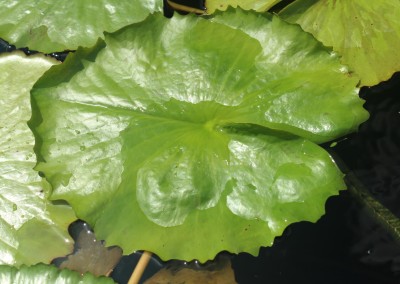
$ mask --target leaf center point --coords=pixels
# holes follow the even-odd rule
[[[204,123],[204,128],[209,131],[214,131],[216,129],[217,125],[216,121],[214,120],[209,120]]]

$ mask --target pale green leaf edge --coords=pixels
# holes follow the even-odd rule
[[[129,1],[107,0],[91,0],[87,1],[73,0],[60,0],[55,2],[51,0],[25,1],[13,0],[0,0],[0,37],[19,47],[28,47],[32,50],[36,50],[47,53],[68,50],[76,50],[79,46],[88,47],[93,46],[99,38],[104,38],[104,32],[113,32],[125,26],[142,21],[150,14],[161,10],[162,4],[162,0],[137,0]]]
[[[0,133],[2,133],[0,140],[0,237],[0,263],[16,265],[27,264],[34,264],[40,262],[50,262],[53,258],[68,253],[72,250],[72,241],[67,230],[69,224],[76,218],[69,205],[54,205],[47,199],[50,194],[50,188],[46,181],[40,177],[33,169],[37,159],[33,150],[34,144],[34,137],[26,123],[31,115],[29,90],[42,73],[52,65],[57,64],[56,60],[38,54],[29,57],[18,51],[11,53],[0,54],[0,68],[2,72],[0,76],[0,103],[2,110],[0,122]]]
[[[396,72],[400,71],[400,21],[400,1],[396,0],[378,1],[360,0],[356,1],[336,0],[297,0],[286,7],[279,13],[280,17],[292,23],[297,23],[306,31],[311,33],[326,46],[330,46],[341,55],[343,64],[348,65],[350,70],[358,75],[361,79],[360,86],[372,86],[389,79]]]

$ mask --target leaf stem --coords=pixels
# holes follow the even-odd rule
[[[357,179],[353,173],[349,173],[346,179],[350,181],[349,190],[367,209],[370,213],[380,224],[384,226],[394,239],[400,242],[400,219],[395,215],[387,208],[372,196],[364,186]]]
[[[139,260],[128,282],[128,284],[138,284],[143,274],[143,273],[147,266],[151,258],[152,254],[151,252],[145,251],[144,251]]]

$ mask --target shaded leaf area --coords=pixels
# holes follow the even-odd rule
[[[67,58],[64,64],[50,70],[34,87],[33,98],[37,116],[32,118],[31,124],[40,142],[38,149],[42,160],[36,168],[43,172],[54,187],[52,198],[68,200],[80,217],[93,225],[98,237],[121,247],[127,253],[140,249],[154,252],[164,259],[211,259],[220,251],[257,253],[260,246],[270,245],[288,224],[302,220],[315,221],[323,214],[325,200],[345,187],[341,174],[329,155],[314,143],[326,141],[352,131],[367,117],[355,87],[358,81],[347,73],[336,57],[297,26],[287,24],[275,17],[237,10],[230,10],[209,20],[190,16],[184,17],[176,16],[170,20],[158,15],[106,37],[106,46],[101,42],[92,49],[81,49]]]
[[[360,0],[356,1],[336,0],[297,0],[279,13],[281,17],[290,22],[299,24],[306,31],[311,33],[326,46],[330,46],[342,56],[342,62],[360,77],[362,86],[372,86],[389,79],[395,72],[400,70],[400,56],[398,51],[400,47],[400,20],[398,16],[400,12],[400,2],[396,0],[376,1]]]
[[[213,261],[211,265],[202,267],[202,266],[193,267],[181,262],[173,262],[159,271],[149,279],[144,282],[144,284],[176,284],[180,283],[193,284],[199,283],[208,284],[231,284],[236,283],[234,272],[232,269],[229,257],[225,256],[220,256]]]
[[[0,263],[17,265],[24,264],[33,264],[39,262],[50,262],[52,258],[61,254],[65,254],[71,249],[72,243],[68,235],[67,228],[70,222],[75,219],[74,213],[69,206],[61,204],[55,205],[47,200],[50,189],[49,185],[33,169],[36,163],[36,157],[33,150],[34,144],[34,137],[27,124],[31,116],[31,111],[29,91],[38,78],[57,61],[38,55],[27,57],[21,52],[0,55],[0,104],[1,108],[0,117]]]
[[[217,10],[226,11],[229,6],[235,8],[239,7],[245,10],[254,10],[260,12],[266,11],[282,0],[208,0],[204,2],[207,9],[206,13],[210,14],[213,13]]]
[[[111,273],[116,265],[122,257],[122,250],[118,247],[106,247],[104,241],[97,240],[96,236],[88,225],[88,224],[78,220],[70,225],[69,231],[75,242],[74,252],[68,256],[55,259],[52,263],[55,264],[62,269],[66,268],[72,270],[77,271],[82,274],[88,272],[96,276],[106,275],[107,276]]]
[[[89,47],[94,45],[98,39],[104,37],[103,32],[113,32],[121,28],[130,24],[142,21],[150,14],[161,9],[162,1],[152,0],[141,1],[137,0],[128,2],[124,1],[109,0],[71,1],[64,0],[55,2],[50,0],[44,0],[24,2],[16,0],[11,1],[7,0],[1,0],[0,5],[2,8],[0,11],[0,37],[10,42],[12,42],[18,47],[24,47],[28,46],[30,49],[37,50],[47,53],[57,51],[70,50],[74,50],[81,46]]]
[[[77,272],[65,269],[61,270],[54,266],[42,264],[38,264],[33,266],[29,266],[23,265],[18,269],[12,266],[0,265],[0,283],[51,283],[68,284],[101,283],[115,283],[111,278],[103,277],[96,277],[88,273],[82,275]]]

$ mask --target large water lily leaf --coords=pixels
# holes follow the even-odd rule
[[[28,127],[27,122],[31,116],[30,98],[29,91],[37,79],[57,61],[41,56],[27,57],[22,53],[4,54],[0,55],[0,104],[1,108],[0,117],[0,250],[0,264],[9,264],[18,265],[23,263],[28,264],[51,261],[55,257],[68,253],[72,248],[72,241],[69,237],[67,230],[69,223],[76,219],[70,207],[65,205],[53,205],[46,199],[49,192],[49,187],[33,168],[36,163],[36,157],[33,150],[35,140],[33,134]]]
[[[313,142],[326,141],[354,130],[367,116],[357,95],[357,79],[349,76],[330,52],[297,26],[288,24],[275,17],[231,10],[210,20],[194,17],[175,16],[170,20],[158,15],[106,37],[106,47],[101,43],[91,50],[80,50],[62,65],[51,69],[34,88],[32,94],[39,116],[32,119],[32,127],[42,143],[39,150],[43,160],[37,167],[54,186],[53,198],[67,200],[75,209],[79,217],[93,225],[97,235],[109,245],[118,244],[126,253],[139,249],[153,251],[163,258],[198,259],[202,261],[212,258],[222,249],[234,252],[247,251],[256,255],[260,245],[270,245],[289,223],[304,220],[315,221],[323,214],[325,200],[345,187],[340,173],[328,154]],[[66,68],[76,71],[65,76]]]
[[[235,8],[239,6],[241,8],[247,10],[254,10],[259,12],[266,11],[282,0],[209,0],[204,2],[207,9],[207,13],[209,14],[213,13],[217,10],[220,10],[225,11],[230,6]]]
[[[25,1],[11,0],[0,0],[0,37],[7,40],[20,47],[28,46],[29,48],[46,52],[62,51],[67,49],[74,50],[81,46],[93,46],[99,37],[103,38],[103,31],[111,32],[115,31],[127,25],[144,20],[149,14],[161,9],[162,1],[156,0],[137,0],[129,1],[107,0],[91,0],[87,1],[73,0],[63,0],[55,2],[51,0]]]
[[[327,46],[331,46],[343,56],[343,63],[349,66],[351,70],[357,73],[361,79],[361,86],[372,86],[390,78],[393,73],[400,70],[400,55],[398,51],[400,47],[400,4],[398,0],[379,1],[359,0],[355,1],[339,0],[297,0],[285,9],[281,11],[280,16],[291,22],[300,24],[304,30],[310,32],[319,40]]]
[[[18,269],[12,266],[0,265],[0,283],[47,283],[70,284],[91,284],[89,283],[98,284],[106,284],[115,283],[111,278],[103,277],[96,277],[89,273],[81,274],[77,272],[66,269],[61,270],[54,266],[50,265],[40,264],[32,266],[27,266],[23,265]]]

